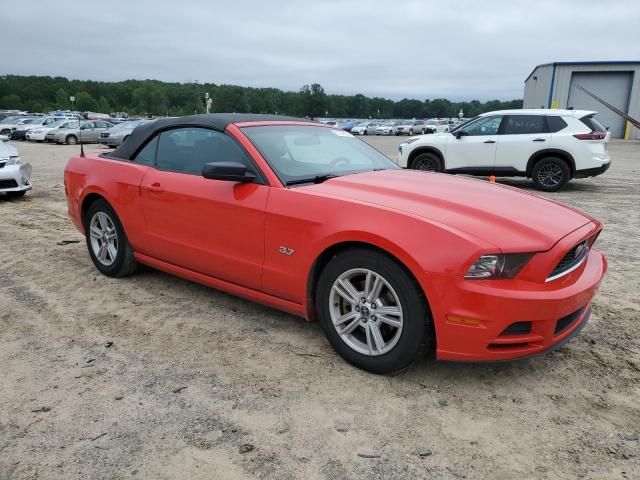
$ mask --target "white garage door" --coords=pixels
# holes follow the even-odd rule
[[[628,109],[633,75],[632,72],[574,72],[572,75],[568,103],[569,108],[585,110],[593,110],[598,112],[596,118],[604,125],[608,127],[613,137],[620,138],[624,136],[625,126],[625,120],[613,112],[604,105],[572,85],[578,84],[596,95],[620,110],[627,113]]]

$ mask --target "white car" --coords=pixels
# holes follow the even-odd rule
[[[519,177],[531,178],[537,188],[546,191],[560,190],[571,178],[584,178],[602,174],[610,167],[610,158],[606,148],[611,135],[595,117],[597,112],[580,110],[532,109],[528,110],[506,110],[485,113],[456,128],[450,132],[410,138],[399,146],[399,162],[400,167],[439,172]]]
[[[441,120],[434,119],[425,121],[425,127],[424,129],[425,133],[439,133],[448,132],[450,128],[450,124],[448,120]]]
[[[50,132],[65,125],[69,125],[69,122],[73,122],[73,120],[63,119],[65,118],[56,117],[56,121],[48,124],[45,126],[38,126],[27,131],[25,135],[27,140],[32,141],[37,141],[42,142],[46,140],[46,135]],[[77,120],[75,123],[77,124]]]
[[[363,122],[352,127],[351,132],[354,135],[374,135],[375,131],[378,126],[378,124],[374,122]]]
[[[10,137],[13,131],[20,126],[32,123],[38,119],[35,117],[31,117],[17,116],[15,117],[10,117],[3,120],[0,124],[0,135],[6,136]]]
[[[26,191],[32,188],[30,180],[32,169],[30,164],[22,164],[17,149],[4,141],[0,141],[0,192],[4,192],[10,197],[18,197],[24,195]]]
[[[379,124],[375,130],[375,134],[378,135],[392,135],[396,134],[396,127],[401,123],[399,122],[391,122],[387,123]]]
[[[419,120],[414,120],[410,121],[401,122],[396,128],[396,135],[416,135],[425,133],[425,121]]]
[[[52,117],[38,117],[34,121],[17,126],[12,132],[10,136],[11,140],[23,140],[27,139],[27,133],[30,131],[39,127],[44,127],[51,126],[57,123],[59,119]]]

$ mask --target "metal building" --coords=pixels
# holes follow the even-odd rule
[[[557,62],[539,65],[532,71],[525,81],[524,108],[571,108],[598,111],[597,117],[603,125],[608,126],[613,138],[640,139],[640,129],[633,127],[629,122],[574,85],[579,85],[633,118],[640,121],[640,61],[595,61],[593,62]]]

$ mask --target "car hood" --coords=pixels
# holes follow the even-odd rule
[[[17,156],[19,155],[17,149],[13,146],[2,141],[0,141],[0,158],[5,159],[10,157]]]
[[[320,184],[304,187],[317,194],[348,199],[398,211],[422,218],[471,240],[479,239],[492,244],[505,252],[537,252],[549,250],[563,237],[594,219],[577,210],[534,194],[514,188],[481,180],[444,174],[395,169],[349,175],[332,179]]]

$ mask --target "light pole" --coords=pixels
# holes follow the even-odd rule
[[[464,114],[462,109],[461,108],[458,114],[460,122],[461,122],[464,115]]]
[[[74,106],[75,96],[70,96],[69,99],[71,103],[71,111],[74,111]]]
[[[210,104],[210,100],[208,91],[204,93],[205,105],[205,113],[208,114],[209,114]]]

